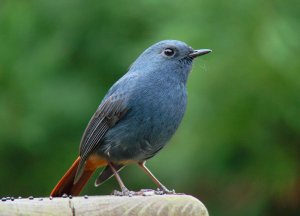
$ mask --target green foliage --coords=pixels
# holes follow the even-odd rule
[[[47,196],[52,188],[77,156],[80,137],[88,121],[108,89],[127,69],[140,52],[150,45],[162,39],[178,39],[186,42],[195,48],[211,48],[214,52],[197,60],[189,80],[189,100],[187,112],[181,127],[168,146],[157,156],[149,161],[149,166],[161,181],[171,188],[197,196],[205,203],[212,215],[299,215],[300,185],[299,163],[300,147],[300,123],[299,119],[300,97],[299,24],[300,18],[298,1],[260,1],[256,0],[232,1],[160,1],[156,0],[140,1],[67,1],[33,1],[4,0],[0,2],[0,145],[1,180],[0,196]],[[148,178],[135,166],[129,166],[121,174],[130,189],[136,189],[154,187]],[[94,188],[92,179],[83,193],[94,194],[106,194],[118,187],[114,179],[99,188]]]

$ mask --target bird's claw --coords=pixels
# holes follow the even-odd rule
[[[126,188],[122,188],[122,191],[114,190],[112,193],[112,195],[117,196],[127,196],[131,197],[134,196],[144,196],[161,195],[184,195],[184,193],[176,193],[175,190],[169,190],[165,187],[161,187],[163,188],[157,188],[156,190],[150,189],[142,189],[139,191],[131,191]]]
[[[174,189],[172,190],[170,190],[165,187],[160,187],[162,188],[157,188],[157,191],[156,189],[155,194],[160,195],[166,195],[164,194],[169,195],[185,195],[182,193],[176,193]]]
[[[125,186],[124,188],[121,188],[121,191],[115,190],[112,192],[112,195],[117,196],[127,196],[131,197],[131,196],[135,195],[136,192],[128,190]]]
[[[149,189],[141,189],[140,191],[136,192],[135,191],[135,195],[149,196],[154,195],[173,195],[178,194],[174,191],[176,190],[168,190],[168,189],[164,187],[165,188],[157,188],[157,190]]]

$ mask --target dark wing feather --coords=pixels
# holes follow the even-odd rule
[[[80,145],[80,158],[81,158],[74,182],[76,182],[80,177],[83,171],[84,166],[85,162],[88,157],[95,149],[101,142],[102,139],[106,132],[118,122],[124,115],[128,109],[125,103],[125,97],[120,94],[114,94],[107,98],[102,102],[88,124],[82,137]]]
[[[97,178],[95,182],[95,186],[97,187],[99,186],[109,179],[113,176],[114,176],[114,174],[110,166],[106,166],[105,169],[103,169],[99,176]],[[124,165],[113,164],[114,167],[117,171],[118,173],[123,167],[124,169]]]

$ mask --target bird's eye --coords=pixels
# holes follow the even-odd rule
[[[168,57],[174,56],[175,52],[175,50],[171,48],[166,48],[163,52],[164,55]]]

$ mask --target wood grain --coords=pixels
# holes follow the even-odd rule
[[[35,216],[38,215],[78,215],[101,216],[99,215],[112,216],[122,215],[127,216],[162,216],[160,215],[169,216],[179,216],[183,215],[200,216],[209,216],[205,206],[197,199],[191,196],[185,195],[153,195],[151,196],[131,196],[133,197],[107,196],[73,197],[72,199],[68,198],[53,198],[52,200],[48,198],[36,198],[32,200],[28,199],[19,199],[3,201],[0,201],[0,216],[25,215]]]

